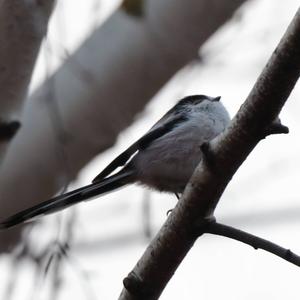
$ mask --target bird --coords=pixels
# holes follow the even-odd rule
[[[98,174],[90,184],[52,198],[15,214],[0,222],[0,229],[9,228],[25,222],[34,220],[38,217],[59,211],[83,201],[98,197],[127,185],[135,183],[163,192],[173,193],[177,196],[182,193],[190,178],[203,156],[201,145],[210,141],[226,129],[230,121],[229,113],[220,101],[221,96],[215,97],[203,95],[191,95],[179,100],[162,118],[151,127],[149,131],[119,155]]]

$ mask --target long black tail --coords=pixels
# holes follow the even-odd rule
[[[129,171],[122,171],[118,173],[102,180],[83,187],[55,197],[48,200],[32,207],[24,210],[16,214],[11,216],[0,223],[0,229],[8,228],[24,222],[30,221],[39,216],[53,213],[64,209],[85,200],[89,200],[95,197],[109,192],[119,188],[133,181],[133,172]]]

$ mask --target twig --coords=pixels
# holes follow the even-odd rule
[[[285,134],[289,133],[289,129],[288,127],[281,124],[280,120],[279,119],[278,121],[274,122],[266,129],[265,133],[266,137],[267,135],[276,134]]]
[[[300,256],[297,255],[290,250],[282,247],[272,242],[233,227],[215,222],[211,222],[206,229],[206,233],[208,233],[226,237],[236,240],[249,245],[256,249],[262,249],[275,255],[297,266],[300,266]]]

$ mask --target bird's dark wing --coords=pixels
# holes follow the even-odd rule
[[[146,148],[150,143],[169,132],[176,126],[180,123],[186,120],[186,116],[184,114],[180,114],[176,115],[172,118],[170,116],[168,112],[144,135],[118,156],[100,173],[93,179],[93,183],[101,180],[113,172],[119,167],[124,166],[136,151]],[[164,118],[167,121],[163,122]],[[159,123],[163,123],[162,124],[158,126]]]

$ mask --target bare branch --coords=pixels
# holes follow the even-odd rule
[[[209,148],[210,157],[214,157],[214,168],[210,169],[209,164],[202,161],[198,166],[178,203],[157,235],[138,262],[131,273],[140,281],[139,291],[124,288],[119,299],[157,299],[179,265],[198,237],[196,232],[197,225],[202,220],[213,215],[216,206],[224,190],[234,174],[266,132],[266,128],[276,119],[299,77],[300,71],[300,10],[299,10],[257,81],[248,97],[225,132],[212,141]],[[140,294],[141,289],[146,296],[142,298]]]
[[[255,249],[262,249],[275,255],[295,265],[300,266],[300,256],[297,255],[290,250],[282,247],[274,243],[267,240],[251,234],[233,227],[222,224],[215,222],[211,222],[206,229],[206,233],[218,235],[230,238],[252,246]]]

